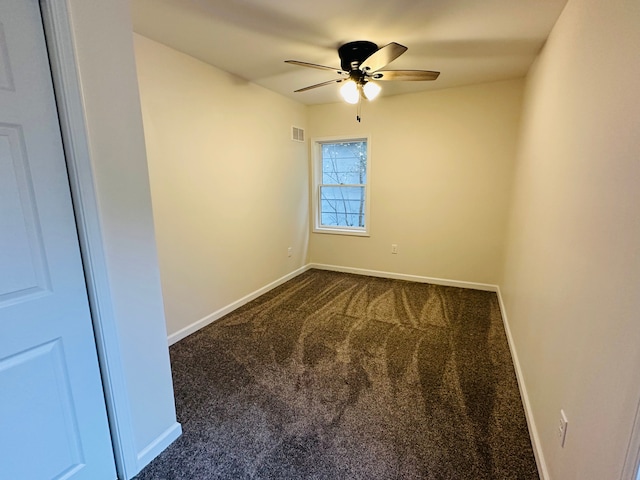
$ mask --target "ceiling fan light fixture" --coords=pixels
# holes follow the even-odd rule
[[[360,96],[358,86],[356,82],[352,80],[349,80],[344,83],[340,89],[340,93],[342,97],[347,103],[354,104],[358,103]]]
[[[381,87],[376,83],[372,82],[369,81],[364,84],[363,89],[364,96],[370,101],[374,99],[378,96],[381,91]]]
[[[356,118],[360,121],[361,100],[373,101],[381,92],[380,84],[371,80],[381,80],[428,81],[437,79],[440,72],[421,70],[381,70],[405,52],[407,47],[394,42],[388,44],[380,48],[373,42],[365,41],[353,41],[341,45],[337,50],[342,64],[340,69],[328,66],[294,60],[286,60],[285,63],[337,73],[339,78],[316,84],[296,90],[294,92],[303,92],[334,83],[343,83],[339,91],[341,96],[348,104],[358,104],[358,114]]]

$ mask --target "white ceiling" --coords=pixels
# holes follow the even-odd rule
[[[246,0],[131,0],[134,31],[183,52],[239,77],[306,104],[339,102],[338,85],[329,85],[301,93],[293,93],[294,90],[338,77],[330,72],[285,64],[288,59],[339,67],[338,46],[349,41],[368,40],[382,46],[393,41],[407,46],[408,50],[386,69],[412,69],[441,71],[440,77],[434,82],[382,82],[383,96],[507,79],[524,76],[540,50],[567,0]]]

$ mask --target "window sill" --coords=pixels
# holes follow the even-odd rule
[[[367,237],[370,236],[369,232],[363,229],[362,230],[339,228],[327,228],[329,227],[317,228],[317,227],[313,229],[313,233],[341,235]]]

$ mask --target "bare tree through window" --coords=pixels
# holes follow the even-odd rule
[[[320,189],[321,208],[320,213],[320,225],[327,226],[365,227],[365,189],[367,178],[367,141],[355,141],[354,142],[328,143],[322,144],[322,179]]]

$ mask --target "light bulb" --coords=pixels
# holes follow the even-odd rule
[[[340,89],[340,93],[344,100],[350,104],[354,104],[358,103],[359,99],[359,93],[357,84],[352,80],[347,80],[344,84]]]
[[[381,87],[376,83],[371,82],[367,82],[366,84],[365,82],[363,89],[365,97],[369,100],[372,100],[376,98],[380,92],[381,91]]]

